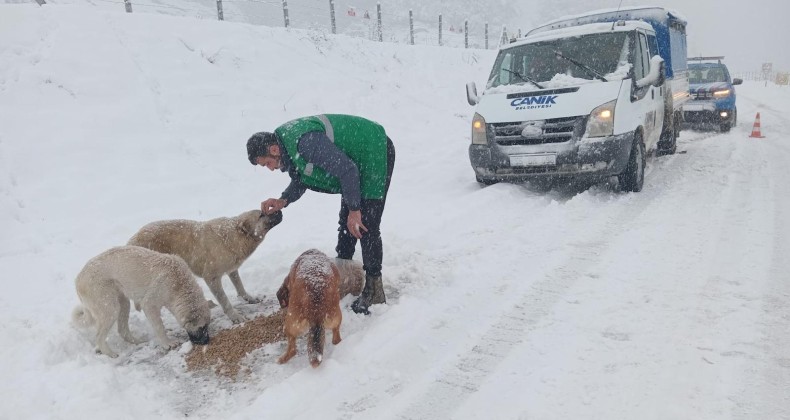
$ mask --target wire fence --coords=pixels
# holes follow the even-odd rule
[[[503,25],[492,25],[478,17],[471,19],[459,19],[457,12],[450,16],[439,14],[431,16],[415,14],[411,9],[387,10],[379,2],[372,8],[336,4],[336,0],[324,0],[323,7],[315,0],[98,0],[87,0],[95,6],[116,7],[129,13],[156,13],[245,23],[267,26],[282,26],[359,37],[382,42],[391,42],[418,45],[434,45],[461,48],[492,49],[517,36],[515,32],[509,33]],[[61,3],[69,0],[48,0],[54,2]],[[34,0],[43,3],[47,0]]]
[[[733,78],[739,78],[745,81],[773,82],[777,85],[784,86],[790,85],[790,72],[776,71],[769,72],[755,71],[749,72],[737,72],[733,73]]]

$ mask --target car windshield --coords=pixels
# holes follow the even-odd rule
[[[557,75],[564,75],[572,78],[592,80],[596,78],[595,73],[602,75],[608,80],[625,78],[630,68],[629,39],[627,32],[610,32],[601,34],[593,34],[526,44],[503,50],[498,55],[488,83],[489,87],[514,84],[529,84],[550,81]]]
[[[727,82],[726,74],[723,68],[719,66],[709,66],[705,67],[697,66],[690,66],[689,71],[689,83],[694,84]]]

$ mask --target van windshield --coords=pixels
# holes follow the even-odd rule
[[[575,78],[577,82],[593,81],[596,77],[594,73],[602,74],[608,80],[624,79],[628,74],[631,64],[628,32],[609,32],[605,33],[585,35],[526,44],[500,51],[489,79],[488,87],[529,84],[526,80],[532,80],[544,86],[541,82],[558,81],[568,85],[573,84]],[[547,83],[547,87],[556,87],[557,83]]]

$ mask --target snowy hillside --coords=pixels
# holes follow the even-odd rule
[[[790,89],[758,84],[738,85],[740,125],[727,134],[682,132],[677,155],[649,159],[643,192],[622,194],[610,184],[539,192],[529,186],[500,184],[482,189],[475,181],[467,156],[472,108],[465,102],[464,83],[485,81],[494,51],[402,45],[308,31],[100,9],[82,5],[25,5],[0,5],[0,272],[5,274],[0,301],[0,373],[0,418],[26,419],[259,418],[309,418],[706,419],[789,419],[790,282],[790,185],[785,180],[790,158]],[[110,344],[121,353],[116,360],[94,354],[90,333],[71,326],[69,314],[78,301],[73,279],[89,258],[128,239],[139,227],[153,220],[180,218],[205,220],[257,208],[262,199],[279,196],[288,176],[248,164],[244,144],[249,136],[295,117],[322,112],[357,114],[381,122],[396,145],[397,161],[383,222],[386,306],[374,306],[371,317],[354,314],[343,299],[342,343],[327,346],[325,362],[316,370],[309,367],[302,340],[297,357],[284,366],[275,363],[285,344],[270,344],[249,356],[250,376],[236,383],[185,370],[184,357],[190,345],[166,353],[150,342],[131,346],[111,331]],[[247,317],[271,313],[277,304],[274,295],[291,263],[302,251],[313,247],[333,253],[339,197],[310,192],[284,211],[284,219],[239,271],[248,291],[264,299],[263,305],[244,304],[226,280],[225,288],[234,305]],[[142,313],[132,312],[131,329],[139,335],[154,337]],[[212,309],[211,334],[231,325],[219,307]],[[748,139],[753,116],[760,111],[765,140]],[[169,335],[186,342],[184,333],[169,314],[163,315]]]

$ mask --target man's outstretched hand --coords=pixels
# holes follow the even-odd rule
[[[281,210],[287,205],[287,201],[283,199],[270,198],[266,200],[261,203],[261,210],[264,214],[268,215],[276,212]]]

